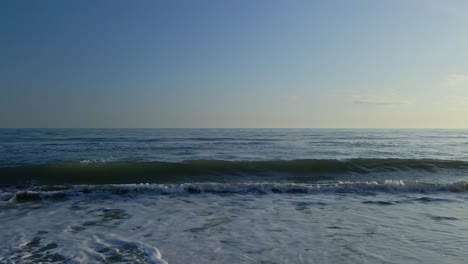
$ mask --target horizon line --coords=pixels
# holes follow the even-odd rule
[[[353,130],[351,129],[360,130],[364,129],[369,130],[386,130],[384,129],[393,130],[438,130],[436,129],[445,130],[468,130],[468,127],[465,128],[461,127],[417,127],[419,128],[411,127],[394,127],[390,128],[382,127],[0,127],[0,129],[234,129],[232,130],[239,129],[318,129],[329,130],[334,129],[341,130]]]

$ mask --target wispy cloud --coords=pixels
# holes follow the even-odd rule
[[[456,95],[458,96],[449,96],[450,103],[454,106],[461,107],[467,107],[468,105],[468,96]]]
[[[376,105],[403,105],[408,104],[408,101],[403,100],[395,98],[392,98],[384,96],[375,96],[369,95],[365,96],[361,95],[357,95],[353,96],[353,103],[357,104]]]
[[[448,109],[449,111],[453,111],[459,113],[462,111],[464,112],[468,111],[468,96],[460,95],[455,95],[453,96],[449,96],[447,97],[448,101]]]
[[[447,78],[447,83],[450,85],[458,85],[463,84],[468,81],[468,76],[463,74],[450,74]]]

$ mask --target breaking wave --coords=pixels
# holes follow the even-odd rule
[[[417,182],[410,182],[390,180],[380,182],[344,182],[316,184],[274,183],[195,183],[173,184],[133,184],[111,185],[87,185],[65,186],[40,186],[25,190],[16,190],[4,191],[0,196],[3,201],[28,202],[44,200],[62,200],[73,197],[111,195],[132,195],[145,194],[149,195],[200,194],[309,194],[342,193],[366,193],[373,192],[396,193],[426,193],[449,192],[463,193],[468,191],[468,182],[464,181],[443,184],[439,183]]]
[[[247,175],[246,180],[252,180],[251,176],[260,177],[254,181],[274,181],[273,175],[309,176],[301,179],[326,180],[331,178],[319,178],[324,175],[363,175],[371,173],[410,172],[436,172],[440,170],[458,170],[468,171],[468,161],[421,159],[372,159],[361,158],[344,160],[328,159],[281,160],[267,161],[235,161],[213,160],[195,160],[180,162],[138,162],[114,161],[110,162],[102,161],[61,162],[57,163],[8,167],[0,167],[0,186],[5,186],[29,183],[38,185],[55,184],[121,184],[145,182],[152,183],[217,182],[244,181],[240,178]]]

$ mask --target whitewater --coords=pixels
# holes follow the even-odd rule
[[[0,129],[0,263],[465,263],[468,258],[468,212],[468,130],[369,130],[347,129]]]

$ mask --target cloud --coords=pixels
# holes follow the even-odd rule
[[[458,96],[449,96],[450,103],[454,106],[460,107],[464,107],[468,106],[468,96],[456,95]]]
[[[355,95],[357,96],[353,96],[353,103],[357,104],[376,105],[404,105],[409,103],[406,101],[394,98],[391,98],[383,96],[369,96]]]
[[[447,78],[447,83],[450,85],[459,85],[465,83],[467,80],[468,82],[468,76],[463,74],[450,74]]]
[[[449,111],[453,111],[459,113],[462,111],[464,112],[468,111],[468,96],[458,95],[454,95],[456,96],[449,96],[447,97],[448,101],[448,109]]]

